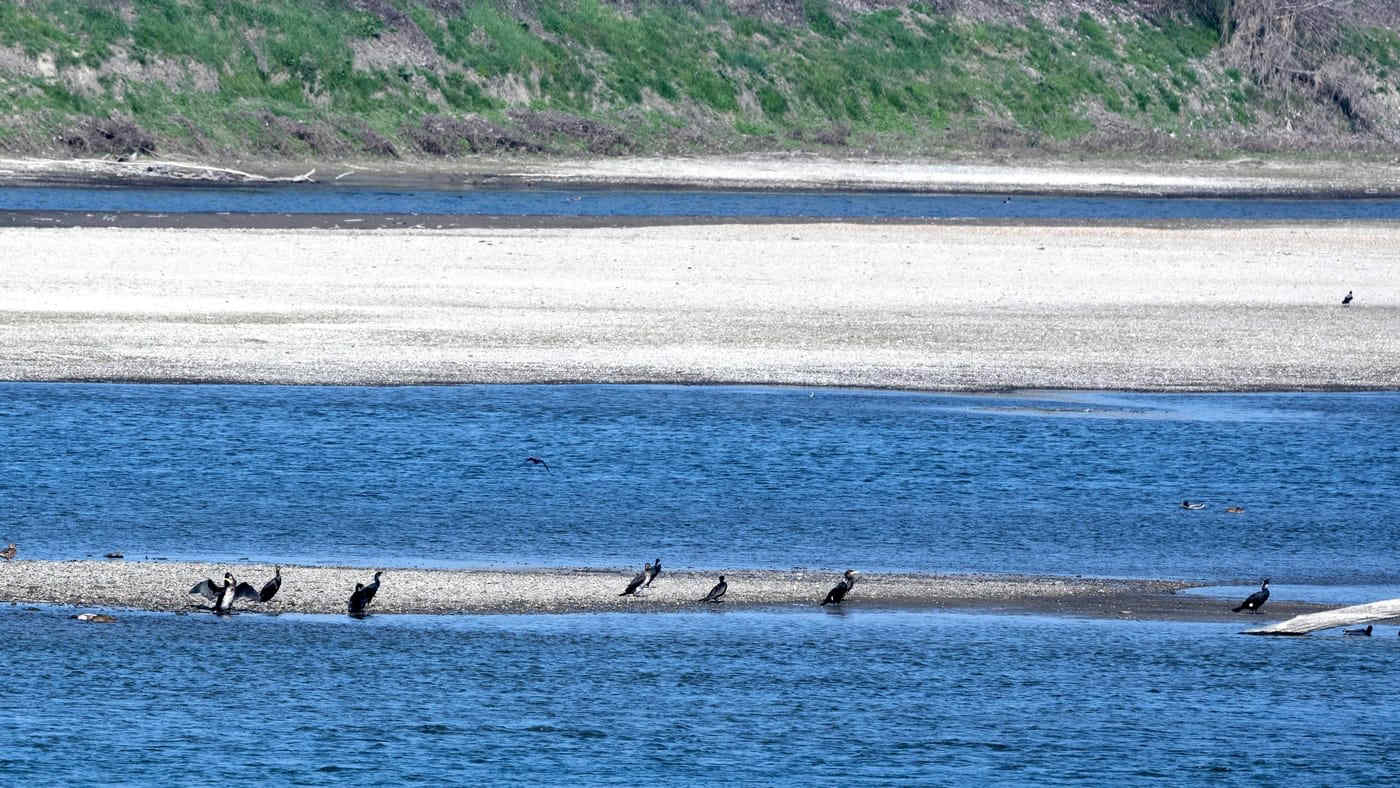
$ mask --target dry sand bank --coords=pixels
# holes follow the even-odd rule
[[[234,162],[236,169],[189,161],[69,159],[0,159],[0,183],[244,185],[282,181],[461,186],[486,185],[536,185],[602,187],[737,189],[905,190],[926,192],[1155,195],[1172,196],[1375,196],[1400,194],[1400,160],[1299,160],[1247,156],[1229,161],[1183,161],[1059,159],[958,161],[922,159],[833,158],[797,153],[773,153],[730,156],[597,158],[577,159],[484,156],[450,160],[301,162],[297,161]]]
[[[370,611],[381,613],[549,613],[639,611],[656,612],[695,609],[717,579],[718,572],[666,571],[638,598],[618,596],[636,569],[435,570],[387,569]],[[1251,620],[1228,611],[1231,605],[1217,599],[1175,594],[1189,584],[1173,581],[1119,580],[988,575],[863,574],[845,603],[847,607],[960,609],[1163,620]],[[0,601],[67,605],[85,608],[130,608],[163,611],[192,611],[207,607],[207,601],[186,592],[204,578],[220,579],[226,570],[258,587],[273,576],[272,565],[110,561],[15,561],[0,565]],[[239,602],[235,609],[260,612],[344,613],[354,583],[371,581],[374,569],[282,566],[283,588],[271,603]],[[815,607],[839,578],[838,570],[788,571],[724,571],[729,587],[723,607],[790,606]],[[1283,603],[1271,606],[1270,614],[1279,618],[1324,609],[1316,604]]]
[[[570,229],[342,230],[0,229],[0,379],[22,381],[92,380],[395,384],[415,383],[666,382],[867,386],[933,390],[1076,389],[1213,390],[1400,387],[1400,282],[1394,274],[1400,227],[1381,223],[1141,227],[783,224]],[[1347,290],[1357,293],[1351,308],[1338,305]]]

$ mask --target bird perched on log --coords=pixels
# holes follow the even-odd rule
[[[264,585],[259,593],[259,602],[270,602],[280,589],[282,581],[280,574],[280,565],[275,568],[275,576]]]
[[[638,591],[646,581],[651,574],[652,570],[652,565],[648,562],[642,571],[635,575],[624,590],[619,596],[636,595]]]
[[[0,557],[7,561],[8,561],[14,558],[17,552],[17,545],[14,543],[9,543],[7,547],[4,550],[0,550]]]
[[[821,607],[827,604],[840,604],[844,598],[854,586],[856,581],[856,577],[859,573],[854,570],[847,569],[840,582],[828,592],[825,598],[820,604]]]
[[[1372,636],[1373,629],[1373,625],[1368,624],[1366,627],[1357,629],[1347,630],[1344,631],[1344,635],[1349,636],[1361,636],[1368,637]]]
[[[1257,613],[1264,603],[1268,600],[1270,593],[1268,586],[1270,581],[1269,578],[1265,578],[1262,583],[1260,590],[1251,594],[1238,606],[1232,609],[1232,612],[1237,612],[1246,611]]]
[[[226,615],[232,612],[234,603],[238,599],[258,600],[258,591],[246,582],[241,583],[237,582],[230,572],[226,572],[222,584],[217,584],[211,579],[205,579],[191,588],[189,592],[192,595],[199,595],[214,602],[213,611],[216,615]]]
[[[650,566],[650,570],[647,574],[647,579],[643,587],[647,589],[661,572],[661,563],[659,557]]]
[[[711,589],[707,595],[697,601],[709,603],[722,603],[722,598],[727,591],[727,583],[724,576],[720,575],[717,584]]]

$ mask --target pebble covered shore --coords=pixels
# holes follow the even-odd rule
[[[380,589],[369,610],[373,613],[450,614],[660,612],[703,608],[699,601],[716,582],[719,572],[663,571],[650,588],[637,597],[618,597],[636,570],[580,568],[500,570],[399,569],[383,568]],[[1175,593],[1191,585],[1180,581],[986,575],[862,574],[844,607],[972,609],[1110,617],[1195,620],[1236,619],[1220,601]],[[272,565],[249,563],[221,564],[176,562],[15,560],[0,566],[0,603],[67,605],[75,608],[134,609],[173,612],[208,612],[208,601],[187,592],[206,577],[219,581],[228,570],[240,581],[259,587],[274,575]],[[347,600],[356,582],[369,583],[376,568],[282,566],[282,589],[269,604],[239,600],[236,612],[345,614]],[[721,607],[815,607],[840,577],[840,570],[725,570],[729,590]],[[1319,606],[1278,604],[1277,613],[1310,612]]]

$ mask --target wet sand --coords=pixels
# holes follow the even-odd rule
[[[0,380],[277,383],[302,384],[541,383],[565,382],[826,385],[945,391],[996,391],[1043,388],[1196,391],[1400,388],[1400,288],[1393,274],[1400,226],[1362,222],[1254,226],[1070,226],[817,223],[568,228],[492,227],[468,229],[0,229],[7,264],[0,268]],[[1339,305],[1348,289],[1357,293],[1352,307]]]
[[[719,573],[667,570],[638,597],[618,597],[636,570],[595,568],[495,570],[436,570],[387,568],[370,613],[473,614],[660,612],[713,608],[815,608],[839,578],[840,570],[782,571],[724,571],[730,589],[719,606],[698,603],[716,581]],[[939,609],[1151,620],[1230,621],[1257,626],[1262,616],[1232,614],[1223,600],[1177,593],[1191,584],[1165,580],[1118,580],[1010,575],[944,575],[863,573],[843,605],[844,609]],[[14,561],[0,565],[0,603],[67,605],[80,609],[137,609],[173,612],[209,612],[207,600],[186,592],[201,579],[222,577],[225,570],[258,588],[274,575],[272,565],[126,561]],[[347,600],[356,582],[370,582],[375,568],[282,567],[282,589],[269,604],[240,601],[234,609],[254,613],[345,613]],[[1271,602],[1268,615],[1279,619],[1327,608],[1318,604]]]

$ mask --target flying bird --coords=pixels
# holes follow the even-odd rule
[[[1347,294],[1344,297],[1341,302],[1343,306],[1349,306],[1353,299],[1353,293],[1349,290]]]
[[[727,591],[727,584],[723,575],[720,575],[718,583],[711,589],[707,595],[698,601],[709,603],[722,603],[723,597]]]
[[[624,591],[618,596],[635,595],[650,575],[652,571],[651,563],[647,563],[642,571],[633,577]]]
[[[270,602],[280,589],[282,581],[280,574],[280,566],[275,567],[275,576],[264,585],[259,593],[259,602]]]
[[[17,552],[17,545],[14,543],[9,543],[7,547],[4,550],[0,550],[0,557],[7,561],[8,561],[14,558]]]
[[[661,562],[659,556],[654,563],[650,565],[650,570],[647,574],[647,578],[643,587],[647,589],[661,572]]]
[[[1265,578],[1262,583],[1260,590],[1251,594],[1238,606],[1232,609],[1232,612],[1248,611],[1258,613],[1263,604],[1268,600],[1270,593],[1268,586],[1270,581],[1269,578]]]
[[[540,458],[534,456],[530,456],[526,458],[525,462],[529,464],[543,466],[547,472],[549,471],[549,467],[545,461]]]
[[[848,569],[843,575],[841,581],[829,591],[825,598],[819,605],[824,606],[827,604],[840,604],[848,593],[854,586],[858,572]]]

